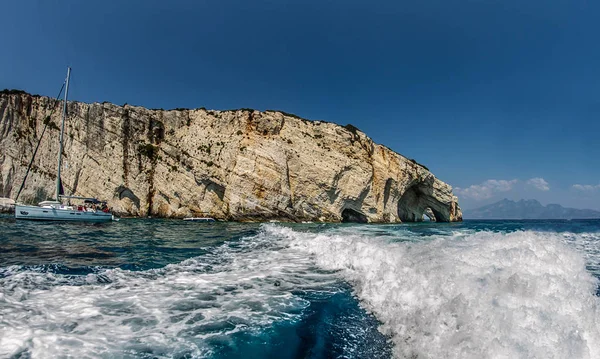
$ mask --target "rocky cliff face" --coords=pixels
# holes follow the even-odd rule
[[[354,127],[301,119],[281,112],[248,110],[216,111],[202,109],[186,110],[153,110],[127,105],[69,102],[65,133],[62,177],[65,193],[106,199],[116,213],[125,215],[179,217],[202,215],[229,220],[337,221],[381,222],[419,221],[425,212],[439,221],[460,221],[462,215],[451,187],[438,179],[424,167],[378,144]],[[54,197],[61,104],[50,98],[6,91],[0,94],[0,196],[15,197],[46,121],[48,126],[19,202],[34,203]],[[54,107],[55,113],[47,120]]]

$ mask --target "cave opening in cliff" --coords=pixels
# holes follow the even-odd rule
[[[423,221],[436,222],[437,220],[435,215],[433,211],[430,207],[427,207],[424,212],[423,215],[422,219]]]
[[[444,216],[441,212],[432,207],[430,207],[431,212],[433,215],[431,218],[437,222],[447,222],[449,221],[448,216]]]
[[[425,186],[417,184],[408,188],[401,197],[398,202],[398,216],[402,222],[420,222],[424,220],[424,216],[426,216],[433,222],[448,222],[449,218],[448,214],[443,212],[443,205],[438,203],[434,197],[428,193],[428,188]]]
[[[367,216],[355,210],[348,208],[347,208],[342,211],[342,223],[368,223]]]
[[[417,222],[423,220],[424,209],[421,204],[421,194],[417,186],[412,186],[405,191],[398,202],[398,216],[402,222]]]

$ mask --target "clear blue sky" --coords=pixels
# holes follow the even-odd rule
[[[316,1],[227,1],[34,1],[23,0],[2,2],[2,41],[0,53],[0,88],[16,88],[53,97],[60,87],[67,64],[73,67],[71,98],[75,100],[137,104],[150,108],[203,107],[215,109],[243,108],[278,109],[308,118],[358,126],[376,141],[428,166],[438,177],[456,187],[462,207],[471,208],[502,198],[535,198],[545,203],[558,203],[569,206],[600,209],[600,3],[593,0],[522,0]]]

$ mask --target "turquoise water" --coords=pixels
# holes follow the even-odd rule
[[[600,358],[600,328],[598,279],[600,275],[600,221],[468,221],[450,224],[370,225],[191,223],[178,220],[126,219],[113,223],[96,225],[15,221],[10,216],[1,216],[0,227],[0,358],[92,357],[115,358],[369,358]]]

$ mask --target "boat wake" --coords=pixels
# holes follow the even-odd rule
[[[265,224],[257,234],[207,248],[205,254],[160,268],[141,271],[90,267],[74,275],[59,265],[0,267],[0,357],[92,357],[102,355],[117,357],[294,357],[293,350],[314,355],[318,347],[325,358],[334,352],[346,358],[389,357],[385,342],[368,330],[377,328],[392,345],[395,358],[600,358],[598,280],[590,273],[600,257],[597,234],[551,233],[524,231],[509,233],[462,231],[431,231],[422,235],[398,226],[346,226],[321,229]],[[335,306],[322,307],[332,301],[343,307],[343,320],[336,319]],[[343,337],[338,344],[321,343],[323,336]],[[357,303],[380,322],[363,312],[347,309]],[[312,334],[312,349],[306,350],[302,341]]]
[[[68,274],[74,269],[58,265],[12,266],[0,268],[0,357],[26,357],[40,358],[64,356],[81,357],[94,357],[104,353],[109,356],[124,357],[198,357],[243,356],[244,344],[256,352],[255,357],[278,350],[285,338],[285,331],[292,331],[290,337],[296,337],[296,331],[288,328],[303,319],[302,315],[314,299],[320,300],[343,293],[342,283],[333,272],[319,269],[303,252],[288,248],[264,230],[257,235],[230,241],[220,246],[207,248],[206,254],[157,269],[134,271],[93,267],[76,269],[77,275]],[[293,346],[287,345],[284,350],[292,350]]]
[[[361,233],[343,231],[307,236],[287,229],[270,227],[269,230],[290,238],[290,245],[312,254],[321,268],[338,271],[353,287],[363,306],[374,313],[382,323],[380,330],[393,340],[395,357],[404,358],[600,358],[599,298],[595,295],[599,282],[586,269],[586,263],[581,253],[565,243],[570,242],[577,247],[590,243],[590,234],[559,234],[536,232],[493,233],[489,232],[459,233],[449,236],[432,236],[426,240],[408,241],[399,238],[371,237],[368,230]]]

